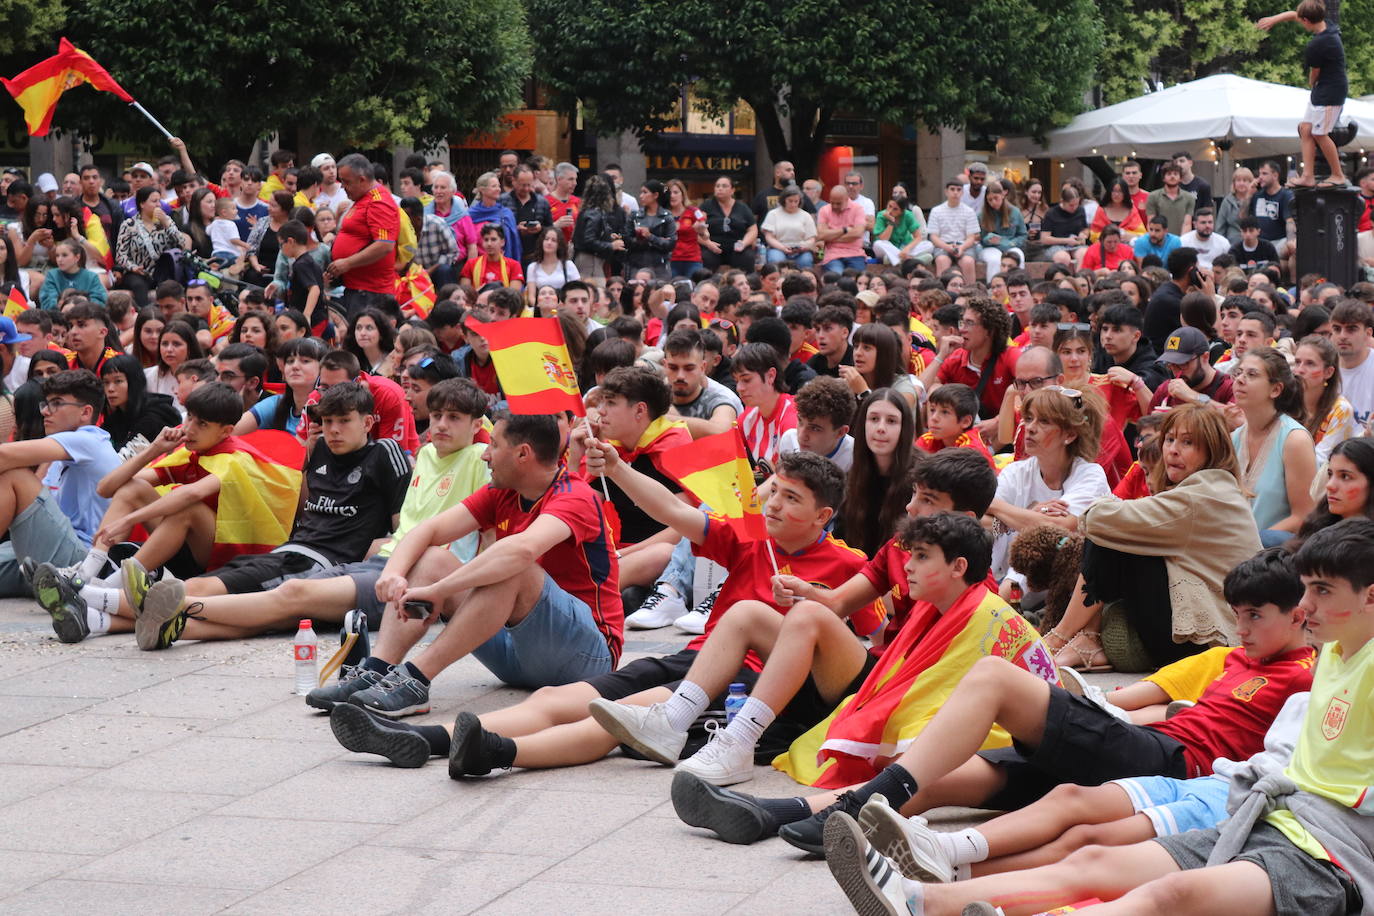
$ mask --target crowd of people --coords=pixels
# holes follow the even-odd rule
[[[37,184],[9,175],[0,299],[26,306],[1,319],[0,496],[0,595],[33,595],[64,644],[131,632],[140,649],[292,631],[302,616],[343,628],[337,673],[307,695],[344,747],[411,768],[445,757],[451,778],[591,763],[615,751],[676,768],[671,798],[681,820],[738,844],[776,836],[826,861],[861,913],[1034,912],[1099,897],[1123,912],[1218,912],[1347,913],[1374,891],[1365,814],[1374,620],[1374,285],[1291,275],[1295,233],[1274,163],[1235,172],[1232,192],[1216,202],[1185,153],[1162,166],[1160,188],[1146,193],[1133,160],[1094,202],[1076,177],[1050,206],[1040,181],[1019,188],[972,162],[925,214],[899,184],[879,207],[853,172],[828,191],[779,162],[774,185],[747,204],[727,176],[700,202],[677,180],[626,189],[616,167],[583,177],[574,166],[504,152],[466,198],[440,164],[417,160],[391,184],[366,156],[270,154],[270,175],[234,160],[208,183],[177,140],[171,161],[135,164],[107,194],[98,168]],[[483,325],[531,316],[558,320],[587,415],[512,413]],[[664,456],[719,434],[739,435],[748,452],[768,537],[758,540],[699,500]],[[465,655],[530,696],[509,707],[435,726],[404,721],[431,710],[430,685]],[[674,627],[694,637],[678,653],[622,660],[625,630]],[[815,792],[763,799],[725,787],[751,780],[756,764],[772,764]],[[917,815],[946,804],[1008,811],[980,827],[942,834]],[[1277,812],[1227,820],[1227,788],[1273,794]],[[1080,673],[1147,672],[1139,684],[1104,695]],[[742,684],[748,696],[727,719],[724,698]],[[1370,218],[1374,171],[1357,174]]]

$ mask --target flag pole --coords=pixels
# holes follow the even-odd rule
[[[173,135],[150,113],[137,101],[131,101],[130,106],[142,114],[168,139],[172,139]]]
[[[602,472],[598,475],[600,479],[603,494],[607,502],[611,501],[607,486],[604,466]],[[583,420],[589,434],[594,435],[590,423],[590,418],[584,415]]]

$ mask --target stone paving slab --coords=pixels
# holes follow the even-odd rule
[[[325,913],[561,914],[651,913],[655,915],[844,913],[849,908],[825,867],[777,840],[746,847],[725,845],[678,821],[667,798],[671,770],[623,757],[561,770],[514,772],[454,783],[439,760],[417,770],[399,770],[343,750],[333,739],[326,719],[294,696],[289,635],[233,643],[181,644],[164,653],[139,653],[128,635],[96,639],[72,647],[56,643],[45,615],[31,602],[11,599],[0,604],[0,914],[270,914]],[[432,693],[434,711],[416,721],[445,724],[462,708],[481,713],[514,702],[525,694],[503,686],[475,661],[463,660],[440,678]],[[676,651],[688,638],[661,631],[628,634],[626,658]],[[794,794],[799,788],[777,771],[760,768],[748,792]],[[937,815],[942,827],[970,822],[978,813],[950,808]],[[1111,687],[1130,678],[1098,676],[1096,682]]]

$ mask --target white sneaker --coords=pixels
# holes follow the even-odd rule
[[[655,629],[668,626],[687,610],[683,599],[675,594],[668,594],[655,587],[637,611],[625,618],[624,625],[632,629]]]
[[[927,883],[949,883],[955,880],[955,869],[935,835],[923,818],[908,819],[889,806],[883,796],[875,795],[859,810],[858,821],[866,838],[878,852],[892,862],[906,878]]]
[[[1129,712],[1114,704],[1109,700],[1106,693],[1098,686],[1088,683],[1081,673],[1065,666],[1058,666],[1057,671],[1063,688],[1072,694],[1080,696],[1090,701],[1104,711],[1125,722],[1132,722]]]
[[[866,841],[859,824],[845,812],[839,811],[826,818],[823,831],[825,861],[833,876],[858,913],[875,916],[902,916],[918,911],[919,902],[905,895],[901,874],[894,863],[885,857]]]
[[[599,698],[589,702],[589,713],[596,722],[620,742],[626,744],[656,761],[671,766],[676,764],[687,737],[687,733],[674,730],[668,722],[663,702],[646,706],[627,705]]]
[[[708,742],[693,756],[678,763],[675,770],[689,773],[712,785],[727,786],[753,779],[754,766],[754,747],[722,727],[711,728],[717,723],[708,723],[707,729],[713,732]]]
[[[705,629],[716,599],[721,589],[717,587],[692,610],[682,615],[673,621],[674,627],[683,632],[693,635],[701,635],[705,633]]]

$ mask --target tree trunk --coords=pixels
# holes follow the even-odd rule
[[[775,162],[786,160],[794,164],[799,183],[807,178],[816,177],[818,161],[828,133],[831,114],[828,109],[820,109],[806,102],[797,103],[788,120],[791,134],[790,144],[776,105],[756,99],[747,99],[755,113],[757,128],[762,132],[770,158]]]
[[[1089,157],[1078,157],[1078,161],[1087,166],[1105,187],[1118,177],[1117,173],[1114,171],[1103,156],[1091,156]]]

